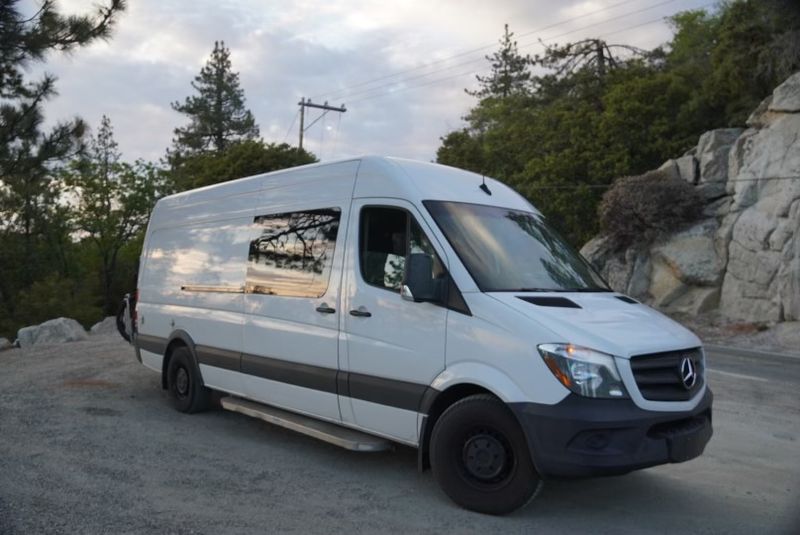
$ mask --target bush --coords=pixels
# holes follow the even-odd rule
[[[618,249],[637,244],[646,244],[651,243],[663,235],[677,230],[698,219],[702,211],[703,201],[692,185],[678,178],[672,177],[661,171],[652,171],[640,176],[631,176],[617,179],[604,196],[599,208],[600,225]]]
[[[92,301],[96,301],[92,289],[71,279],[52,274],[39,281],[34,282],[32,286],[20,292],[19,297],[19,303],[13,318],[0,319],[0,328],[3,335],[13,340],[16,336],[16,331],[21,327],[38,324],[48,320],[63,316],[77,320],[86,328],[103,318],[102,308]]]

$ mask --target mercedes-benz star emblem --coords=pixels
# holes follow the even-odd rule
[[[686,390],[690,390],[695,384],[697,380],[697,374],[694,361],[689,357],[684,357],[681,361],[679,370],[683,386]]]

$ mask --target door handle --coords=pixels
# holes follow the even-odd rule
[[[329,307],[326,303],[322,303],[320,306],[316,307],[316,311],[323,314],[332,314],[336,312],[337,311],[333,308]]]
[[[362,306],[357,309],[351,310],[349,311],[350,315],[357,317],[371,317],[371,313],[363,306]]]

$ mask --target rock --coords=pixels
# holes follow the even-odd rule
[[[11,342],[7,339],[3,337],[0,337],[0,351],[12,348],[13,347]]]
[[[580,250],[580,254],[600,271],[605,263],[610,253],[610,243],[607,237],[599,235],[585,244]]]
[[[670,304],[687,291],[687,287],[675,274],[674,270],[660,258],[655,258],[652,265],[651,280],[649,290],[653,298],[652,304],[658,307],[667,308]]]
[[[580,252],[587,260],[595,266],[603,277],[614,290],[644,301],[650,300],[647,292],[650,282],[650,264],[648,252],[644,249],[635,246],[623,251],[614,250],[609,239],[601,235],[591,240],[584,245]]]
[[[754,111],[749,115],[746,121],[746,126],[753,128],[764,128],[768,123],[764,117],[767,112],[772,101],[772,95],[769,95],[761,101]]]
[[[675,160],[680,178],[692,184],[696,184],[699,177],[698,164],[693,155],[686,155]]]
[[[728,158],[728,181],[726,185],[726,191],[729,195],[734,193],[735,180],[738,176],[745,163],[746,158],[752,145],[752,137],[759,131],[752,128],[744,131],[735,141],[731,147]]]
[[[658,171],[662,171],[665,175],[671,178],[682,179],[694,185],[698,178],[697,160],[691,155],[685,155],[679,158],[668,160],[658,168]]]
[[[718,307],[720,296],[720,291],[718,287],[713,287],[709,288],[703,287],[697,287],[695,288],[688,288],[687,291],[672,301],[666,309],[671,312],[677,312],[685,314],[695,315],[711,311]]]
[[[675,159],[669,159],[656,170],[661,171],[666,177],[670,178],[679,179],[680,177],[680,173]]]
[[[730,211],[730,207],[733,201],[731,197],[726,195],[707,204],[703,209],[703,217],[710,218],[712,217],[720,219],[724,218]]]
[[[768,105],[768,110],[772,112],[795,113],[800,111],[800,71],[791,76],[773,91],[771,102]]]
[[[752,323],[800,321],[800,72],[780,85],[750,116],[747,130],[726,128],[710,131],[701,136],[696,147],[679,158],[667,160],[659,169],[666,175],[679,177],[694,185],[705,200],[701,219],[690,228],[673,232],[654,244],[644,244],[622,251],[611,249],[609,237],[594,238],[585,248],[593,263],[613,288],[668,311],[696,314],[714,309],[731,320]]]
[[[116,318],[113,316],[108,316],[101,321],[93,325],[90,329],[90,334],[95,335],[102,334],[117,333]]]
[[[726,128],[709,131],[701,135],[697,147],[697,156],[699,172],[698,190],[705,198],[712,199],[718,198],[726,193],[726,184],[728,176],[728,158],[732,145],[744,130],[737,128]]]
[[[66,342],[85,340],[88,336],[85,330],[76,320],[68,318],[59,318],[47,321],[39,325],[21,328],[18,332],[18,340],[21,348],[25,348],[37,344],[52,344]]]
[[[690,228],[672,235],[669,239],[654,247],[651,252],[654,258],[659,259],[663,265],[669,268],[674,278],[688,286],[716,286],[721,281],[723,265],[715,250],[713,239],[718,227],[715,219],[709,219]]]
[[[800,196],[800,180],[785,177],[800,176],[800,114],[784,114],[767,128],[758,131],[748,139],[743,163],[733,184],[734,205],[731,210],[742,210],[770,196],[776,216],[785,216],[788,212],[790,204]]]

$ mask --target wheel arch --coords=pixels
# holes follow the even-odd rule
[[[434,380],[423,396],[419,412],[424,415],[420,424],[420,436],[418,450],[418,469],[423,471],[430,467],[429,450],[431,434],[437,420],[449,406],[466,397],[476,394],[490,394],[504,403],[526,401],[528,397],[519,386],[506,374],[499,369],[484,363],[472,362],[461,362],[449,367]]]
[[[176,330],[169,337],[162,362],[162,368],[161,379],[162,387],[165,391],[169,387],[168,382],[167,372],[172,355],[177,348],[184,347],[188,349],[195,367],[197,368],[199,376],[203,385],[202,376],[199,372],[198,360],[196,353],[196,345],[190,335],[186,332],[182,330]]]
[[[465,382],[452,385],[441,391],[429,387],[422,399],[421,411],[424,415],[420,427],[420,437],[418,449],[418,471],[424,471],[430,468],[430,438],[437,421],[447,408],[462,399],[477,394],[488,394],[501,399],[497,395],[486,388],[475,383]]]

